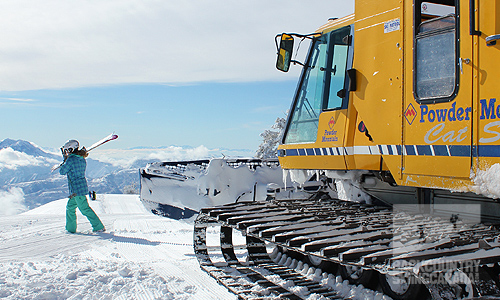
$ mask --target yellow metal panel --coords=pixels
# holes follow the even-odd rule
[[[468,179],[452,178],[448,177],[420,175],[407,175],[403,175],[402,184],[408,186],[434,188],[446,187],[451,190],[459,192],[465,192],[469,191],[467,187],[471,185],[471,181]]]
[[[496,0],[480,1],[476,0],[476,13],[479,17],[476,22],[479,22],[478,27],[484,36],[482,36],[482,40],[486,37],[491,35],[500,34],[500,0]]]
[[[345,156],[346,164],[347,169],[356,170],[357,168],[354,157],[355,156],[351,154],[354,152],[352,147],[356,145],[355,140],[354,142],[356,121],[358,116],[355,108],[352,104],[352,97],[351,102],[348,109],[348,116],[349,124],[346,124],[345,132],[344,145],[350,149],[349,154]]]
[[[363,120],[372,137],[375,144],[384,145],[401,145],[402,139],[402,120],[403,54],[402,48],[403,38],[403,30],[405,23],[402,2],[398,0],[378,1],[360,0],[355,3],[354,67],[357,71],[358,81],[358,89],[353,94],[353,103],[361,120]],[[401,158],[383,158],[395,178],[400,171],[401,165]]]
[[[330,111],[321,113],[319,118],[317,139],[315,147],[342,147],[344,144],[344,133],[346,125],[348,121],[346,114],[348,110],[337,110],[335,111]]]
[[[470,177],[468,176],[459,176],[456,174],[470,174],[470,157],[448,157],[444,156],[440,157],[424,156],[407,156],[405,160],[405,174],[416,174],[423,173],[420,175],[439,176],[444,176],[452,178],[461,177]],[[412,173],[406,171],[407,169],[415,172]]]
[[[378,155],[369,155],[357,154],[353,156],[356,169],[361,170],[373,170],[377,171],[380,170],[380,156]]]
[[[478,1],[477,5],[479,14],[479,22],[478,27],[482,33],[481,37],[476,37],[475,44],[478,48],[478,58],[472,62],[472,66],[476,72],[474,75],[476,83],[478,87],[478,96],[474,110],[477,122],[474,141],[478,146],[477,159],[474,160],[476,170],[487,170],[496,163],[500,163],[500,119],[500,93],[498,79],[500,76],[500,70],[499,66],[500,58],[500,40],[494,45],[486,46],[486,37],[500,34],[500,0],[492,0],[490,1]]]
[[[400,144],[401,140],[402,74],[402,45],[403,11],[400,1],[392,0],[388,1],[357,1],[355,14],[354,61],[354,67],[357,71],[359,88],[354,94],[354,105],[358,113],[372,134],[375,143],[382,144]]]
[[[401,158],[400,156],[392,155],[384,155],[383,158],[383,166],[382,170],[390,170],[393,177],[398,185],[403,185],[402,181],[401,180],[402,173],[400,168],[399,167],[399,166],[401,166]],[[388,166],[398,166],[398,167],[398,168],[391,168]]]
[[[346,124],[348,121],[346,114],[348,110],[337,110],[324,112],[320,114],[318,125],[317,139],[315,143],[301,144],[294,144],[280,145],[279,149],[289,150],[304,149],[302,154],[306,153],[306,149],[312,149],[343,148],[344,144],[344,132]],[[322,155],[293,155],[284,157],[280,157],[280,163],[284,169],[321,169],[346,170],[345,160],[343,155],[336,155],[336,151],[327,150],[326,152],[321,152]]]
[[[369,170],[380,170],[381,155],[376,154],[378,150],[378,146],[372,141],[370,141],[371,131],[368,130],[364,124],[364,121],[360,118],[355,109],[351,106],[349,113],[349,118],[350,122],[347,126],[346,132],[345,145],[355,155],[350,155],[346,157],[346,162],[348,169]]]

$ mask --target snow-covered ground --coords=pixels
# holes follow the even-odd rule
[[[144,208],[137,195],[99,195],[97,201],[88,201],[106,226],[108,232],[94,234],[87,219],[78,212],[78,233],[74,234],[67,233],[64,229],[66,199],[58,200],[18,215],[2,217],[0,221],[0,298],[11,299],[219,299],[235,299],[237,298],[206,273],[201,270],[194,255],[192,243],[192,223],[188,221],[177,221],[153,215]]]

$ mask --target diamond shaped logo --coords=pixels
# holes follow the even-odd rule
[[[411,103],[410,103],[407,108],[404,114],[406,121],[410,124],[408,125],[412,125],[412,124],[416,117],[417,116],[417,112]]]
[[[333,130],[333,128],[335,124],[335,120],[333,116],[332,116],[330,120],[329,121],[328,125],[330,130]]]

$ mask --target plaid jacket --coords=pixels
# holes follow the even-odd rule
[[[69,191],[70,195],[76,194],[76,196],[86,196],[88,193],[88,189],[87,182],[85,177],[86,163],[85,158],[75,154],[70,154],[64,163],[61,167],[59,171],[61,175],[67,175],[68,181]]]

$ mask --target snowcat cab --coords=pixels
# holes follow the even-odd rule
[[[202,267],[241,297],[246,299],[245,292],[224,276],[237,272],[267,283],[270,294],[302,299],[314,293],[324,297],[355,297],[343,294],[337,287],[344,280],[380,291],[394,299],[456,299],[476,297],[500,297],[500,120],[500,109],[498,84],[500,51],[500,1],[458,0],[355,0],[355,13],[339,19],[332,19],[312,34],[283,33],[277,36],[277,69],[286,72],[296,64],[303,65],[278,154],[281,167],[293,174],[315,174],[327,181],[346,182],[359,190],[359,194],[348,199],[330,198],[324,194],[304,199],[277,199],[231,204],[202,210],[195,224],[195,251]],[[206,227],[220,224],[220,248],[226,263],[222,269],[213,263],[206,247]],[[250,264],[245,264],[235,255],[232,239],[233,230],[243,231]],[[306,58],[295,60],[295,39],[310,39],[310,47]],[[300,295],[286,281],[288,277],[299,287],[310,286],[308,295]],[[264,274],[277,275],[286,282],[280,285]],[[313,288],[314,276],[299,276],[318,272],[322,275]],[[270,256],[265,248],[274,244],[277,248]],[[316,268],[305,270],[301,263]]]
[[[496,14],[500,6],[496,1],[480,4],[479,15],[475,1],[440,1],[383,1],[356,1],[355,15],[331,21],[317,31],[322,34],[314,38],[297,90],[279,152],[280,162],[284,169],[315,170],[366,170],[359,183],[370,195],[384,201],[399,204],[477,204],[483,221],[500,221],[500,207],[497,200],[500,189],[494,190],[494,181],[500,180],[500,173],[496,173],[500,162],[500,123],[496,120],[500,115],[495,86],[500,53],[495,41],[499,32],[500,16]],[[456,206],[454,213],[464,213],[461,206]]]

